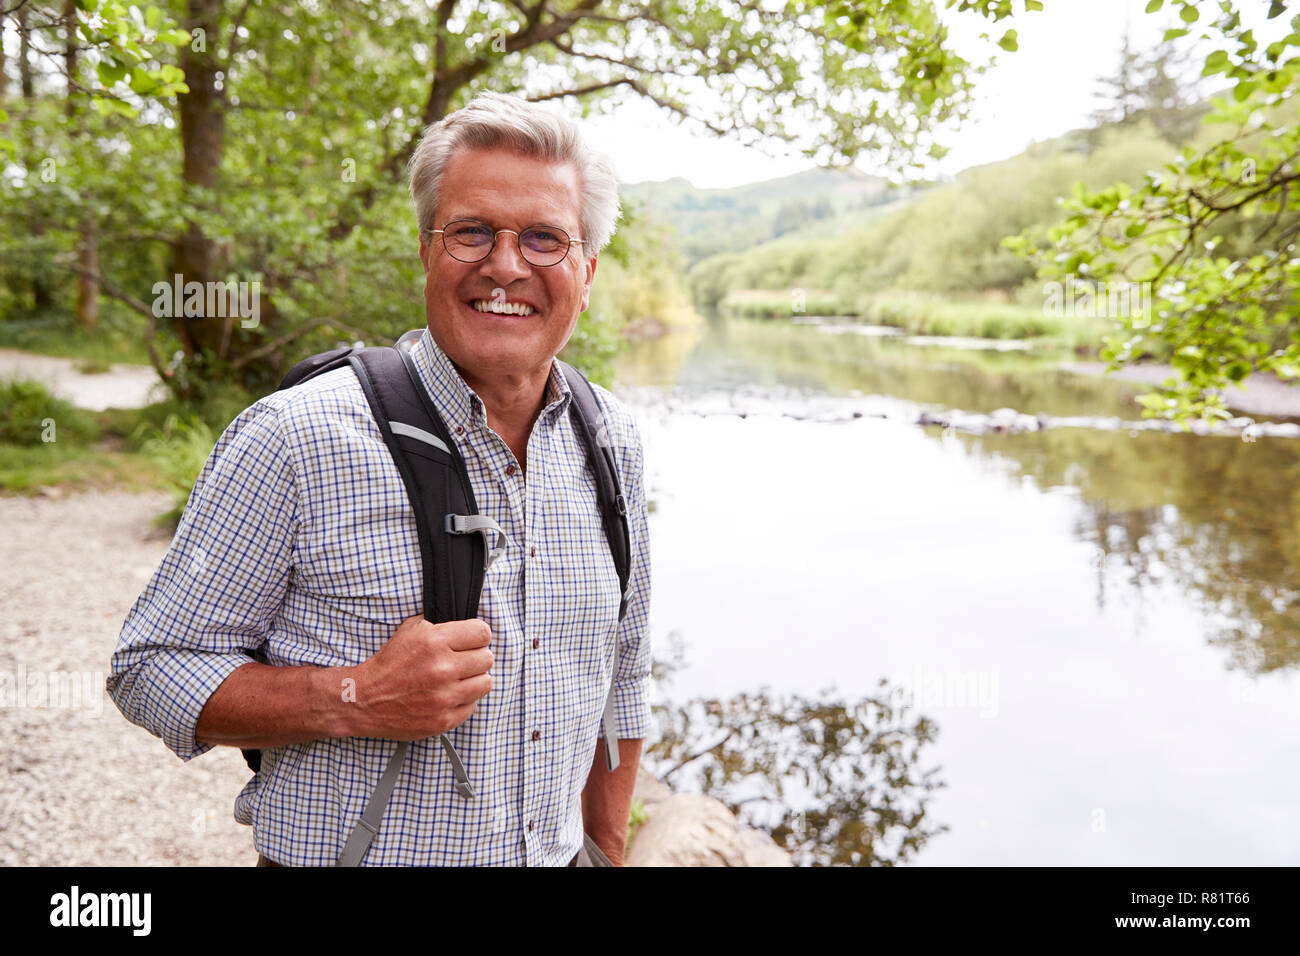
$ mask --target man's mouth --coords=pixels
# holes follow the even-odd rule
[[[525,303],[502,302],[497,300],[473,300],[470,304],[475,311],[482,313],[522,316],[532,315],[536,310],[532,306]]]

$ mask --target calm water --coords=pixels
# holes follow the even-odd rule
[[[620,366],[618,392],[636,407],[645,442],[655,564],[652,633],[658,656],[675,633],[684,641],[686,665],[666,692],[674,700],[759,689],[814,695],[831,685],[843,697],[868,695],[883,677],[913,693],[917,711],[935,719],[940,733],[919,761],[947,784],[930,799],[928,815],[950,827],[919,852],[915,864],[1211,865],[1300,863],[1300,683],[1300,441],[1067,428],[1020,435],[951,434],[909,423],[922,408],[1141,418],[1136,386],[1055,371],[1061,355],[944,349],[802,326],[735,322],[708,331],[637,346]]]

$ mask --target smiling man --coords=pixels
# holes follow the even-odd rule
[[[428,326],[411,348],[416,370],[465,462],[479,510],[499,524],[509,545],[485,575],[477,619],[432,625],[421,616],[423,586],[418,536],[402,482],[352,370],[334,370],[254,403],[226,429],[200,475],[168,553],[126,620],[107,686],[120,709],[187,760],[217,745],[263,749],[262,768],[235,801],[235,819],[254,827],[255,844],[266,865],[333,865],[376,788],[397,741],[412,741],[379,827],[361,862],[366,865],[575,865],[586,832],[615,864],[621,863],[635,774],[648,721],[650,567],[640,438],[630,413],[606,390],[594,385],[627,501],[633,555],[626,614],[583,445],[568,416],[572,395],[557,358],[587,304],[599,251],[611,237],[618,212],[617,182],[607,159],[586,149],[574,123],[514,98],[487,93],[428,129],[410,163]],[[621,765],[607,772],[600,724],[611,679]],[[437,736],[444,734],[464,760],[476,795],[462,796]]]

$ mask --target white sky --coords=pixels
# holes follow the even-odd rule
[[[998,62],[976,81],[975,102],[965,128],[940,140],[951,150],[936,168],[942,174],[1015,155],[1036,139],[1043,140],[1087,124],[1090,113],[1099,106],[1097,76],[1112,74],[1117,68],[1126,19],[1135,49],[1148,50],[1159,45],[1165,29],[1179,23],[1168,7],[1156,14],[1145,14],[1146,0],[1046,0],[1044,10],[993,23],[979,16],[940,9],[955,49],[971,63],[986,62],[995,53]],[[664,180],[678,175],[703,188],[728,187],[791,174],[811,167],[813,162],[776,144],[768,147],[772,155],[712,136],[696,124],[681,127],[657,108],[639,99],[609,116],[582,121],[592,147],[610,154],[622,181]],[[1019,50],[1011,54],[977,38],[982,31],[998,39],[1010,25],[1018,31]],[[1268,27],[1284,25],[1288,19],[1284,14]],[[1202,9],[1202,27],[1212,10]],[[868,172],[881,172],[859,163]]]

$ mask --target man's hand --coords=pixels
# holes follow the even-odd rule
[[[197,723],[195,737],[200,743],[255,748],[280,747],[329,738],[366,736],[409,741],[442,734],[466,721],[490,687],[493,656],[488,647],[492,632],[481,619],[432,624],[419,615],[404,620],[386,644],[362,665],[347,667],[273,666],[251,661],[232,672],[206,702]]]
[[[490,688],[493,656],[489,646],[492,631],[481,619],[432,624],[419,615],[405,619],[387,643],[361,666],[352,669],[356,684],[352,735],[411,741],[442,734],[467,721]]]

